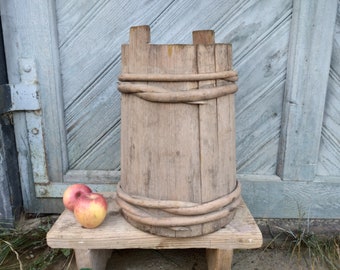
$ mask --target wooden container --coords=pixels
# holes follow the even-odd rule
[[[231,44],[215,44],[213,31],[193,31],[193,45],[158,45],[150,44],[150,30],[148,26],[139,26],[130,28],[130,39],[129,44],[122,45],[122,72],[118,89],[122,92],[121,109],[121,180],[117,188],[117,202],[121,206],[123,215],[131,224],[140,229],[154,234],[171,237],[188,237],[206,234],[224,227],[233,217],[234,210],[240,202],[240,188],[236,180],[234,93],[237,89],[236,83],[237,73],[232,70]]]

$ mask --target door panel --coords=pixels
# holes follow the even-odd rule
[[[190,42],[190,31],[206,27],[208,22],[216,31],[216,40],[233,43],[235,50],[234,56],[235,66],[240,74],[240,87],[242,93],[236,95],[238,107],[237,119],[238,129],[238,168],[241,173],[274,174],[276,170],[276,165],[281,117],[281,107],[284,85],[292,5],[291,1],[282,1],[276,4],[269,5],[261,1],[240,1],[236,3],[218,3],[220,16],[209,17],[204,13],[205,20],[194,20],[187,30],[182,29],[190,19],[181,17],[180,10],[191,8],[189,1],[161,3],[125,4],[118,1],[93,1],[93,7],[88,3],[84,6],[78,1],[57,1],[57,15],[59,34],[59,43],[68,153],[70,169],[85,170],[115,170],[119,169],[120,96],[116,89],[116,82],[120,69],[120,45],[127,42],[129,27],[140,20],[139,24],[151,24],[155,44],[169,39],[173,43],[185,41]],[[175,27],[169,31],[164,30],[163,36],[158,40],[158,27],[162,27],[165,20],[170,20],[178,19]],[[212,9],[216,9],[200,2],[197,10]],[[78,10],[82,16],[74,15],[74,10]],[[222,14],[221,10],[225,10],[226,14]],[[264,14],[256,17],[255,14]],[[248,85],[251,78],[252,84]],[[128,17],[126,22],[124,16]],[[253,67],[249,67],[250,62]]]
[[[214,1],[170,0],[162,1],[56,0],[41,0],[33,1],[13,0],[0,3],[10,84],[20,83],[18,59],[26,57],[35,60],[40,92],[41,112],[16,112],[14,118],[25,209],[31,212],[57,212],[63,209],[60,199],[64,190],[69,184],[77,182],[87,183],[96,191],[113,191],[120,176],[120,95],[117,89],[117,80],[121,67],[121,44],[128,43],[129,27],[137,25],[150,25],[152,33],[152,43],[191,43],[191,32],[195,30],[214,29],[217,42],[232,43],[234,68],[239,72],[238,91],[236,95],[237,175],[243,186],[243,195],[256,216],[283,217],[297,217],[296,199],[303,206],[309,207],[311,198],[317,197],[318,204],[312,212],[316,216],[332,215],[340,204],[332,201],[332,208],[327,212],[319,210],[330,204],[317,190],[331,191],[334,199],[340,190],[338,183],[340,177],[339,160],[338,108],[339,100],[339,56],[337,50],[333,54],[322,133],[321,140],[317,175],[321,177],[332,176],[332,188],[325,182],[314,182],[313,174],[307,179],[290,177],[301,164],[293,163],[296,148],[301,160],[309,154],[308,149],[294,143],[294,127],[300,127],[294,120],[303,119],[303,111],[292,112],[287,94],[308,95],[308,91],[300,91],[298,85],[304,85],[298,76],[291,76],[287,85],[287,64],[294,71],[304,70],[303,56],[294,58],[294,53],[316,39],[312,36],[301,34],[302,40],[296,40],[298,24],[310,18],[300,15],[309,12],[327,29],[331,28],[336,0],[326,2],[291,0],[268,1],[250,0]],[[46,172],[38,178],[34,173],[39,166],[32,152],[26,121],[32,113],[41,118],[43,141],[39,157],[45,160]],[[313,65],[318,66],[320,54],[315,54]],[[328,69],[320,64],[322,74],[328,74]],[[314,33],[309,20],[306,32]],[[306,186],[315,193],[305,193]],[[304,143],[304,136],[300,134],[299,139]],[[288,202],[286,207],[281,207],[282,202]],[[334,43],[338,47],[338,36]],[[319,11],[316,15],[309,10]],[[327,14],[321,14],[324,7]],[[286,138],[292,139],[287,145]],[[323,112],[313,112],[320,116]],[[327,50],[320,49],[325,55]],[[286,181],[281,180],[288,174]]]
[[[323,176],[340,176],[340,6],[338,6],[337,21],[334,33],[333,49],[327,90],[325,110],[322,129],[320,150],[318,168],[318,175]]]
[[[165,2],[133,1],[50,1],[42,7],[34,3],[27,4],[27,9],[40,8],[42,21],[47,20],[49,24],[40,23],[41,31],[47,32],[53,43],[49,52],[50,58],[45,62],[54,68],[53,76],[47,80],[49,74],[39,69],[39,80],[44,85],[46,80],[50,84],[42,89],[41,102],[43,106],[44,135],[48,173],[43,187],[36,183],[36,197],[61,197],[63,188],[71,182],[86,182],[98,190],[114,190],[114,186],[119,178],[120,160],[120,96],[116,88],[117,78],[120,72],[120,46],[128,41],[128,30],[133,25],[149,24],[152,30],[153,43],[191,43],[191,31],[199,29],[215,29],[217,42],[233,42],[235,67],[240,73],[240,89],[236,97],[237,144],[238,168],[240,173],[275,175],[280,127],[282,94],[283,90],[289,37],[289,26],[291,17],[292,1],[287,0],[277,1],[269,5],[261,1],[214,1],[214,6],[208,1],[169,1]],[[35,53],[36,60],[40,64],[43,56]],[[50,104],[57,110],[57,114],[53,113]],[[33,43],[24,50],[32,50]],[[36,22],[34,18],[30,18],[33,26]],[[14,5],[8,7],[13,13]],[[36,42],[41,42],[38,35]],[[33,37],[37,33],[29,33]]]

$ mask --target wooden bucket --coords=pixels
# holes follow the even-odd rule
[[[158,45],[150,44],[150,30],[148,26],[139,26],[130,28],[130,43],[122,45],[122,72],[118,89],[122,93],[121,106],[121,180],[117,187],[117,202],[121,206],[124,217],[137,228],[154,234],[171,237],[190,237],[210,233],[224,227],[232,219],[235,209],[240,202],[240,188],[236,180],[234,95],[236,88],[237,73],[232,70],[231,44],[215,44],[213,31],[193,31],[193,45]]]

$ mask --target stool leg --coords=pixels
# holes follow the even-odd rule
[[[232,261],[233,251],[232,249],[225,250],[219,249],[207,249],[206,251],[206,255],[208,267],[209,270],[231,270]]]
[[[111,257],[112,250],[102,249],[75,249],[75,255],[77,267],[79,270],[83,268],[88,268],[92,270],[105,270],[108,259]]]

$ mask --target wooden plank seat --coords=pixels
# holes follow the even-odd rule
[[[174,249],[205,248],[208,266],[208,270],[227,269],[231,269],[232,258],[234,249],[250,249],[262,247],[262,235],[259,229],[247,207],[243,201],[237,210],[234,219],[225,227],[213,233],[197,237],[181,238],[171,238],[149,234],[138,229],[129,224],[121,215],[119,207],[115,201],[115,193],[105,194],[109,205],[108,214],[104,222],[98,227],[94,229],[85,229],[76,221],[72,212],[67,209],[63,212],[47,234],[47,242],[50,247],[55,248],[67,248],[74,249],[78,269],[85,268],[89,268],[95,270],[104,270],[113,249]]]

